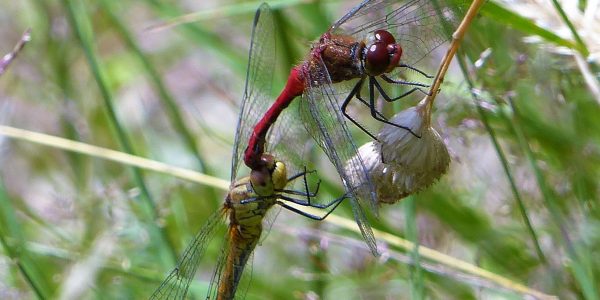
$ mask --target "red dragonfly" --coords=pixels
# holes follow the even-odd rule
[[[270,69],[269,57],[264,51],[274,45],[275,38],[272,31],[266,28],[273,28],[273,20],[269,7],[264,3],[257,11],[254,22],[248,67],[248,77],[234,144],[231,175],[231,186],[221,209],[212,215],[185,250],[177,265],[149,299],[184,299],[206,249],[218,228],[226,217],[229,222],[226,238],[211,281],[206,299],[234,299],[239,284],[250,276],[244,276],[245,267],[261,237],[263,230],[263,220],[273,206],[277,205],[312,219],[321,220],[328,216],[346,197],[345,195],[326,204],[313,203],[311,199],[316,196],[318,189],[318,182],[315,192],[310,191],[306,177],[311,173],[298,167],[303,159],[296,158],[282,146],[274,147],[279,143],[290,146],[294,145],[295,135],[286,126],[278,126],[280,122],[276,123],[268,146],[272,146],[274,155],[263,153],[261,157],[261,167],[250,171],[250,175],[236,181],[241,159],[240,145],[249,138],[250,131],[244,127],[245,121],[256,114],[255,110],[259,104],[268,102],[269,79]],[[323,209],[325,213],[321,216],[312,215],[289,205],[289,203]],[[285,188],[295,181],[301,178],[304,182],[302,191]],[[288,164],[278,160],[278,154],[285,156],[286,161],[295,162]],[[284,134],[275,134],[280,129],[288,129]],[[287,173],[297,174],[288,178]]]
[[[388,121],[375,107],[375,90],[389,103],[416,91],[422,91],[429,85],[399,79],[399,71],[409,69],[429,78],[425,73],[415,69],[414,65],[450,38],[445,26],[457,24],[460,18],[448,0],[412,0],[408,1],[388,0],[367,0],[362,2],[336,22],[312,45],[310,53],[303,62],[292,68],[285,87],[272,105],[260,116],[244,121],[254,127],[244,154],[244,163],[253,170],[262,168],[260,158],[264,150],[267,134],[284,109],[290,105],[296,97],[303,96],[299,104],[302,121],[307,130],[325,152],[339,174],[352,203],[356,221],[373,253],[378,253],[371,229],[366,220],[363,205],[377,210],[377,201],[375,191],[363,162],[357,154],[357,148],[345,123],[345,117],[376,140],[374,135],[370,133],[347,113],[348,104],[355,99],[369,108],[371,116],[377,120],[409,131],[416,136],[409,128]],[[408,86],[408,90],[394,97],[388,95],[383,88],[380,79],[387,84]],[[337,83],[352,80],[357,82],[346,92],[342,91]],[[467,4],[459,0],[459,8],[465,8]],[[337,96],[347,94],[343,99]],[[361,183],[360,187],[352,183]]]

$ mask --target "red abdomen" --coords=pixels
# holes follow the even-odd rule
[[[286,85],[276,100],[271,106],[259,122],[255,126],[248,142],[248,146],[245,151],[244,156],[244,162],[251,170],[256,170],[263,166],[261,166],[261,157],[264,152],[264,147],[266,140],[266,135],[270,127],[277,119],[281,113],[291,102],[295,98],[302,95],[305,89],[304,78],[301,70],[301,66],[297,66],[292,69],[288,78]]]

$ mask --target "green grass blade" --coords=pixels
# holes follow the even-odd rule
[[[39,299],[46,299],[49,295],[50,288],[49,286],[50,278],[48,278],[49,273],[44,274],[37,266],[35,262],[31,257],[23,239],[24,235],[19,224],[13,207],[9,198],[4,189],[4,182],[0,181],[0,242],[13,263],[17,265],[19,271],[31,288],[31,289]],[[10,242],[8,238],[12,238]]]
[[[180,135],[191,154],[196,158],[201,172],[210,173],[206,170],[207,166],[202,156],[196,140],[190,130],[185,123],[182,115],[173,96],[168,90],[156,69],[148,57],[144,54],[132,35],[121,21],[121,17],[116,14],[116,3],[104,0],[100,2],[110,21],[117,32],[140,62],[145,72],[151,80],[155,87],[165,108],[170,120],[178,134]]]
[[[482,7],[481,12],[484,15],[499,22],[521,31],[525,33],[539,36],[549,42],[576,50],[585,54],[587,50],[579,45],[571,41],[565,39],[548,30],[538,26],[531,20],[521,16],[491,1],[487,1],[487,3]]]
[[[126,134],[124,129],[116,114],[113,104],[113,97],[106,83],[106,79],[102,72],[93,48],[93,36],[91,27],[86,17],[88,15],[81,3],[78,5],[69,0],[65,0],[64,2],[69,21],[74,29],[85,55],[88,65],[95,80],[100,90],[104,105],[111,123],[121,146],[126,153],[131,154],[135,154],[130,141]],[[158,216],[153,199],[144,181],[142,172],[136,168],[132,169],[135,182],[139,186],[145,205],[145,210],[150,220],[156,220]],[[173,261],[175,261],[177,256],[174,252],[174,247],[170,246],[170,243],[165,231],[153,225],[154,229],[163,242],[167,245]],[[151,224],[156,224],[152,221]]]
[[[575,28],[569,17],[566,14],[559,2],[555,0],[552,0],[552,4],[556,9],[560,16],[562,20],[567,26],[571,32],[578,46],[577,48],[584,57],[587,57],[590,53],[587,47]]]
[[[537,234],[532,225],[525,205],[518,189],[507,158],[501,147],[495,132],[491,125],[486,114],[478,100],[478,96],[473,91],[472,95],[477,112],[489,136],[500,161],[505,175],[509,183],[513,195],[515,199],[525,226],[529,234],[539,260],[545,263],[547,262],[546,258],[541,248]],[[474,85],[469,76],[463,54],[460,51],[457,59],[470,90],[474,91]]]
[[[411,278],[410,284],[411,290],[411,299],[418,300],[425,299],[424,278],[419,251],[419,235],[418,226],[416,218],[416,212],[415,197],[412,196],[402,201],[405,210],[406,220],[406,228],[407,240],[413,242],[415,245],[410,254],[412,262],[411,270],[410,274]]]
[[[222,36],[209,31],[196,24],[185,24],[180,27],[186,37],[200,46],[209,51],[218,58],[224,62],[236,73],[241,75],[246,73],[246,65],[247,55],[246,51],[232,47],[228,43],[224,41]],[[181,10],[162,1],[150,0],[145,1],[153,8],[155,12],[167,19],[183,15]]]
[[[580,286],[586,299],[598,299],[600,294],[595,282],[593,272],[590,268],[592,264],[586,259],[591,256],[587,254],[587,250],[584,248],[577,249],[572,237],[564,216],[560,209],[559,200],[556,195],[556,192],[551,189],[546,180],[544,174],[539,166],[536,158],[519,123],[520,115],[518,109],[511,100],[511,107],[514,111],[515,117],[513,122],[518,141],[530,163],[535,175],[536,181],[542,193],[545,204],[551,215],[554,223],[557,227],[568,255],[570,257],[573,270],[573,274]]]

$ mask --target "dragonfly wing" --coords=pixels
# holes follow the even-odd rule
[[[365,205],[375,211],[377,207],[375,190],[364,164],[357,154],[357,150],[347,126],[339,104],[336,99],[336,94],[324,63],[321,59],[314,58],[310,70],[305,72],[307,88],[304,95],[305,99],[300,100],[300,114],[308,132],[324,151],[337,170],[345,187],[347,194],[351,196],[352,207],[355,218],[364,238],[374,254],[378,253],[374,236],[366,217],[364,209]]]
[[[206,299],[214,300],[215,299],[223,298],[223,295],[219,295],[219,286],[223,284],[222,277],[227,262],[227,258],[230,253],[230,240],[229,235],[225,240],[211,279],[208,293]],[[235,293],[235,299],[243,299],[249,288],[251,280],[253,254],[251,254],[247,264],[242,272],[241,277],[236,281],[228,285],[233,289],[239,291]]]
[[[238,236],[237,238],[232,235],[232,231],[245,230],[236,227],[229,227],[229,233],[226,239],[210,283],[209,292],[206,299],[243,299],[246,292],[249,286],[251,279],[252,268],[247,266],[252,264],[253,252],[257,242],[244,242]]]
[[[156,291],[151,295],[150,299],[185,299],[191,281],[194,277],[198,267],[201,258],[204,254],[207,246],[214,236],[215,229],[219,223],[223,222],[223,211],[219,210],[212,215],[187,247],[179,261],[176,268],[172,270]]]
[[[220,279],[221,279],[224,266],[226,263],[227,256],[229,255],[229,235],[227,235],[224,241],[211,279],[206,299],[216,299],[218,295],[218,287],[220,284]]]
[[[240,279],[239,280],[237,284],[237,291],[238,291],[235,296],[235,299],[245,299],[245,297],[250,287],[253,271],[254,262],[253,264],[254,257],[254,253],[253,251],[250,255],[250,256]]]
[[[359,25],[354,24],[363,17],[368,14],[377,11],[383,10],[386,5],[388,5],[394,1],[386,0],[388,1],[380,1],[364,0],[359,4],[354,7],[343,16],[331,26],[331,30],[336,30],[342,27],[346,27],[346,30],[355,29],[353,28]]]
[[[259,243],[260,246],[263,242],[268,236],[269,235],[274,224],[276,219],[279,215],[281,211],[281,207],[277,205],[275,205],[267,211],[267,212],[263,219],[263,229]]]
[[[234,182],[237,176],[237,172],[244,150],[253,129],[257,122],[267,110],[271,103],[271,88],[275,63],[275,38],[273,17],[269,6],[264,2],[259,8],[255,15],[248,61],[245,90],[242,101],[235,137],[232,161],[231,181]]]
[[[213,300],[227,298],[226,296],[220,295],[218,293],[218,288],[221,283],[221,275],[223,271],[225,264],[226,257],[229,253],[227,243],[230,243],[228,238],[222,250],[219,260],[219,264],[217,266],[213,275],[213,280],[211,280],[211,284],[209,289],[209,293],[206,298],[206,300]],[[251,253],[247,263],[239,281],[231,285],[238,291],[234,294],[234,299],[244,299],[250,286],[253,269],[253,261],[254,255],[255,254]]]
[[[382,29],[388,30],[395,37],[397,42],[403,47],[402,62],[410,65],[414,65],[442,44],[451,39],[452,32],[456,27],[471,1],[461,0],[407,0],[403,1],[391,0],[382,0],[370,1],[366,0],[355,7],[332,26],[331,30],[341,30],[360,39],[377,30]]]
[[[281,114],[271,128],[267,137],[267,151],[272,154],[278,159],[285,163],[288,177],[290,177],[304,171],[304,168],[307,164],[305,157],[311,143],[309,134],[305,129],[299,114],[298,106],[302,99],[298,99],[290,104]],[[294,186],[298,186],[301,180],[296,180],[287,186],[288,189],[293,189]]]

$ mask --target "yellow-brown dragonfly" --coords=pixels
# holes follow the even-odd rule
[[[194,277],[201,259],[218,225],[226,216],[229,221],[225,246],[222,254],[218,261],[210,285],[207,299],[233,299],[249,258],[260,239],[263,229],[263,220],[269,209],[276,204],[313,219],[321,220],[337,207],[345,197],[342,197],[324,205],[311,203],[311,197],[315,196],[317,192],[302,192],[284,189],[289,182],[306,176],[307,172],[303,172],[288,178],[285,164],[277,160],[269,154],[264,154],[265,169],[255,170],[247,177],[241,179],[232,184],[223,207],[208,220],[185,251],[177,265],[150,298],[155,299],[184,299],[191,281]],[[323,216],[317,216],[309,214],[289,205],[289,201],[299,205],[323,208],[332,208]],[[296,196],[304,196],[306,200],[297,199]]]

